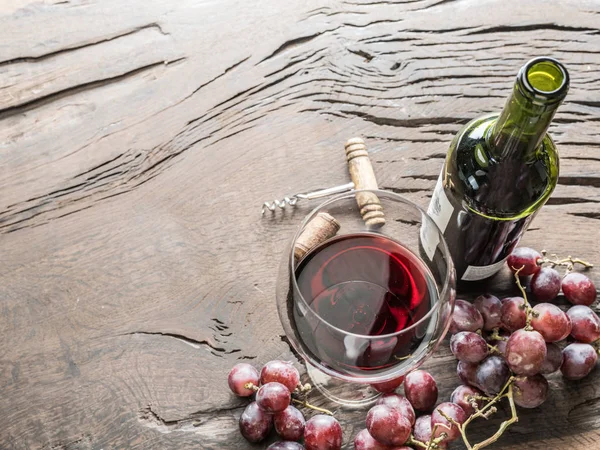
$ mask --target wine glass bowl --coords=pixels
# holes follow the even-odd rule
[[[317,386],[324,390],[328,376],[340,381],[365,385],[384,382],[404,375],[420,365],[432,354],[447,330],[455,298],[453,265],[443,236],[426,212],[410,201],[392,192],[376,190],[341,194],[321,204],[304,219],[283,257],[277,284],[277,302],[279,315],[285,332],[292,346],[306,360],[309,373]],[[297,244],[308,224],[320,213],[327,213],[339,223],[340,227],[336,234],[312,248],[298,259]],[[365,225],[354,194],[368,191],[378,197],[385,215],[385,225],[376,228]],[[339,403],[347,403],[336,394],[323,392]]]

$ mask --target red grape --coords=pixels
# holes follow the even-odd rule
[[[398,378],[384,382],[370,384],[374,389],[381,393],[391,393],[395,391],[404,381],[404,377],[400,377]]]
[[[372,437],[369,433],[367,429],[362,429],[356,436],[354,440],[354,450],[389,450],[390,447],[380,443]]]
[[[279,441],[270,445],[267,449],[268,450],[305,450],[304,446],[297,442],[289,441]]]
[[[557,345],[553,343],[547,343],[547,354],[545,359],[540,370],[540,374],[548,374],[553,373],[560,369],[563,361],[563,356],[561,348]]]
[[[461,361],[472,363],[476,363],[482,361],[488,354],[488,350],[487,343],[481,335],[473,332],[460,332],[457,334],[453,335],[450,341],[451,350],[455,357]]]
[[[589,306],[596,300],[596,289],[593,282],[586,276],[580,273],[575,272],[571,272],[564,277],[561,285],[563,293],[569,302],[575,305],[582,305]]]
[[[338,421],[331,416],[320,414],[312,417],[306,423],[304,435],[306,450],[340,450],[342,445],[342,429]]]
[[[483,328],[484,322],[482,315],[474,305],[464,300],[458,299],[455,301],[454,310],[451,319],[451,324],[449,330],[449,332],[453,334],[462,331],[470,331],[474,332]]]
[[[516,405],[525,408],[534,408],[540,406],[546,399],[548,395],[548,391],[549,387],[548,382],[540,373],[535,375],[522,378],[516,378],[514,384],[514,400]]]
[[[371,436],[381,443],[390,446],[397,445],[395,446],[403,445],[409,437],[411,432],[411,425],[408,419],[400,414],[399,410],[383,405],[376,405],[369,410],[366,420],[366,426]]]
[[[564,377],[570,380],[578,380],[587,376],[595,366],[598,359],[598,355],[595,349],[590,344],[578,343],[572,343],[563,349],[563,363],[561,367],[561,371]]]
[[[480,396],[483,394],[479,390],[470,386],[464,385],[460,385],[455,389],[451,395],[450,401],[455,404],[461,407],[467,415],[471,415],[475,413],[475,408],[473,407],[472,402],[467,399],[471,396]],[[483,406],[483,400],[472,400],[477,404],[478,408]]]
[[[526,276],[535,274],[540,270],[540,266],[537,261],[542,259],[542,255],[538,252],[528,247],[519,247],[514,249],[507,259],[508,267],[514,272],[523,267],[519,273],[520,276]]]
[[[295,368],[291,362],[276,360],[266,363],[263,367],[260,374],[260,381],[262,385],[272,382],[278,382],[287,387],[290,392],[294,392],[300,381],[300,376],[299,371]]]
[[[284,439],[288,441],[298,441],[303,437],[305,425],[305,420],[303,414],[296,408],[291,405],[282,411],[274,415],[274,423],[276,432]]]
[[[498,356],[490,356],[478,365],[476,371],[476,386],[489,395],[493,395],[498,394],[507,382],[510,376],[510,370],[504,359]]]
[[[391,393],[389,394],[385,394],[380,398],[378,400],[376,404],[379,405],[384,405],[395,409],[399,411],[401,415],[407,418],[411,424],[411,426],[414,425],[416,417],[415,412],[413,407],[406,397],[398,394]]]
[[[549,303],[539,303],[533,309],[534,313],[531,322],[532,327],[541,334],[546,342],[556,342],[565,338],[570,334],[572,326],[571,321],[567,315],[557,306]]]
[[[577,305],[570,308],[567,313],[572,322],[571,336],[578,341],[585,343],[591,343],[600,339],[600,319],[596,313],[587,306],[581,305]]]
[[[413,450],[409,447],[404,446],[398,447],[397,446],[391,447],[383,444],[374,439],[369,433],[367,429],[362,429],[357,435],[354,440],[354,449],[357,450]]]
[[[250,442],[254,443],[262,441],[268,434],[272,426],[272,416],[259,407],[256,402],[252,402],[246,407],[239,420],[240,431],[244,438]]]
[[[436,425],[438,425],[433,434],[434,438],[440,437],[441,433],[446,433],[447,437],[443,439],[443,442],[450,442],[456,439],[461,434],[457,426],[446,419],[440,412],[441,411],[459,424],[463,424],[467,418],[467,415],[461,407],[453,403],[445,402],[437,406],[434,410],[431,416],[431,426],[433,431]]]
[[[510,297],[502,300],[501,315],[502,326],[509,331],[515,331],[525,327],[527,315],[524,306],[524,299],[521,297]]]
[[[556,298],[560,290],[561,284],[561,278],[557,270],[548,267],[544,267],[532,277],[530,284],[531,291],[538,301],[543,302],[548,302]]]
[[[259,375],[257,370],[252,365],[245,363],[238,363],[230,370],[228,377],[228,384],[231,390],[237,395],[243,397],[248,397],[254,394],[255,390],[244,388],[245,384],[250,383],[256,386],[259,384]]]
[[[467,363],[459,361],[457,367],[457,374],[463,384],[470,385],[470,386],[479,387],[477,381],[477,377],[476,373],[478,366],[477,364]]]
[[[256,403],[264,410],[269,413],[276,413],[285,410],[289,405],[291,400],[291,396],[290,392],[285,385],[277,382],[270,382],[260,387],[256,394]]]
[[[417,418],[414,427],[414,431],[413,433],[416,440],[427,443],[431,438],[431,415],[425,415]]]
[[[494,328],[501,327],[501,312],[502,304],[498,298],[490,294],[485,294],[477,297],[474,303],[475,307],[479,310],[484,320],[484,330],[490,331]]]
[[[523,329],[514,332],[510,337],[507,343],[506,352],[506,361],[511,370],[516,374],[529,376],[534,375],[539,372],[546,356],[546,344],[541,334],[536,331],[527,331]]]
[[[418,370],[408,374],[405,379],[404,387],[406,397],[412,405],[414,409],[422,411],[427,411],[431,410],[437,401],[438,391],[437,385],[433,377],[427,372],[422,370]]]
[[[432,430],[431,423],[431,415],[424,415],[417,418],[414,428],[413,433],[415,439],[421,442],[426,443],[430,442]],[[447,442],[441,442],[438,444],[438,448],[443,450],[447,448]]]

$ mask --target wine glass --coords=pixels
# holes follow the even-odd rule
[[[278,312],[285,332],[292,346],[306,360],[308,373],[314,385],[330,400],[347,407],[361,407],[374,402],[379,394],[369,385],[393,380],[419,367],[435,350],[447,331],[455,297],[454,267],[442,233],[425,211],[410,201],[392,192],[379,190],[362,190],[339,195],[318,206],[304,219],[284,255],[277,282],[277,300]],[[337,221],[339,229],[335,235],[307,250],[300,242],[307,227],[317,216]],[[377,196],[383,208],[385,220],[384,226],[367,226],[361,216],[355,195],[362,192]]]

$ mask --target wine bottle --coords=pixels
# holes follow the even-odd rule
[[[547,131],[553,117],[568,91],[569,75],[564,66],[554,59],[543,57],[533,59],[520,69],[512,91],[501,113],[487,115],[473,120],[463,127],[453,139],[427,211],[444,234],[455,264],[457,280],[472,281],[488,278],[497,272],[514,248],[535,215],[546,202],[556,186],[559,172],[559,161],[555,146]]]

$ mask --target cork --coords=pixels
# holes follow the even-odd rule
[[[325,212],[319,212],[313,219],[309,221],[300,235],[297,239],[294,249],[295,260],[300,261],[305,254],[318,245],[330,238],[336,235],[336,234],[340,228],[339,222],[332,216]]]
[[[377,183],[371,162],[364,141],[359,138],[351,138],[346,142],[345,147],[346,154],[350,175],[356,189],[378,189]],[[360,213],[366,225],[372,228],[379,228],[385,224],[385,220],[383,208],[378,197],[374,193],[360,192],[356,194],[357,203],[360,209]]]

